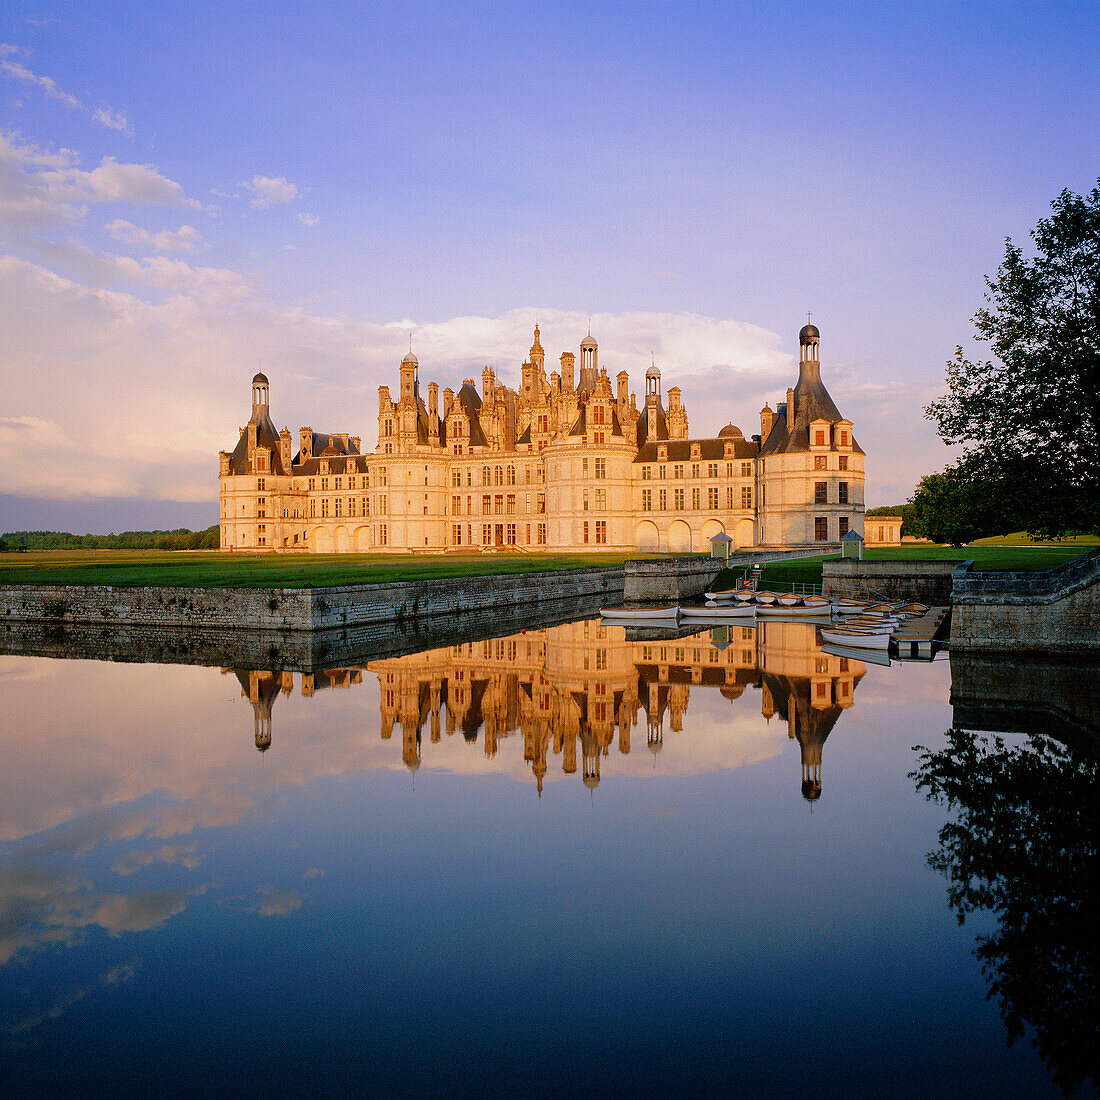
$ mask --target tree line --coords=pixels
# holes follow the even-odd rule
[[[125,549],[130,550],[177,550],[218,549],[220,545],[219,525],[214,525],[204,530],[194,531],[184,528],[170,530],[126,531],[117,534],[97,535],[90,534],[78,535],[65,532],[37,531],[24,531],[7,533],[0,537],[0,551]]]

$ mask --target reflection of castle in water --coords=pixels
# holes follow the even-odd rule
[[[795,622],[724,626],[676,640],[628,641],[624,627],[585,621],[372,662],[365,667],[379,679],[382,740],[392,739],[395,725],[401,729],[403,762],[413,772],[421,765],[425,727],[431,744],[459,734],[471,745],[481,739],[485,756],[496,756],[501,741],[518,732],[523,741],[523,758],[532,770],[540,793],[551,761],[558,758],[564,774],[576,774],[579,765],[584,784],[593,789],[600,781],[601,760],[615,747],[624,756],[632,751],[634,728],[644,721],[647,749],[656,757],[663,747],[665,726],[680,733],[691,690],[714,689],[729,701],[737,700],[747,687],[760,689],[763,718],[780,717],[802,750],[802,795],[811,800],[820,796],[822,747],[843,709],[850,706],[865,664],[822,652],[813,625]],[[271,711],[277,696],[293,691],[293,672],[227,670],[235,673],[254,709],[256,747],[264,752],[271,746]],[[362,683],[362,671],[356,667],[301,675],[301,694]]]

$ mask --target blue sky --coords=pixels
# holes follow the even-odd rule
[[[216,450],[233,446],[257,364],[271,376],[274,419],[375,438],[378,384],[391,382],[411,331],[424,377],[451,384],[488,362],[515,382],[537,313],[550,357],[577,345],[591,315],[605,365],[630,371],[636,388],[652,349],[669,385],[681,384],[694,435],[712,432],[731,419],[751,434],[759,408],[795,382],[796,333],[809,308],[822,330],[823,377],[868,452],[868,504],[897,503],[950,456],[920,412],[942,385],[945,359],[971,335],[970,319],[1009,236],[1022,241],[1063,186],[1081,193],[1096,184],[1099,18],[1095,4],[650,4],[638,5],[12,3],[0,18],[0,466],[0,529],[205,524],[216,518]]]

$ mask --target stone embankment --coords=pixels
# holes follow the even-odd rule
[[[972,562],[962,562],[952,575],[952,623],[950,644],[953,650],[1017,650],[1059,653],[1094,653],[1100,650],[1100,549],[1044,572],[971,572]]]
[[[620,600],[625,579],[622,567],[537,573],[509,574],[308,589],[214,587],[0,586],[0,622],[11,621],[112,625],[134,627],[172,627],[283,632],[318,631],[423,618],[438,618],[468,611],[538,605],[555,601]]]
[[[823,564],[823,595],[834,597],[845,597],[891,601],[920,601],[935,606],[946,606],[952,602],[952,576],[961,559],[954,561],[871,561],[851,559],[828,561]]]

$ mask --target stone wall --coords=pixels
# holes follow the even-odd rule
[[[1096,551],[1044,572],[972,572],[968,561],[956,568],[953,578],[952,650],[1012,650],[1095,653],[1100,650],[1100,551]]]
[[[576,600],[552,601],[536,607],[520,605],[463,611],[441,617],[394,619],[323,631],[285,631],[71,622],[9,621],[0,623],[0,654],[137,663],[186,664],[252,670],[315,672],[434,648],[552,626],[581,617],[598,615],[602,597],[590,596]]]
[[[842,559],[823,563],[823,595],[834,597],[868,598],[890,601],[920,601],[936,606],[946,606],[952,602],[952,577],[959,561],[861,561],[854,559]]]
[[[350,626],[453,615],[462,612],[537,605],[555,601],[608,600],[618,602],[623,592],[623,567],[486,576],[309,589],[205,587],[0,586],[0,623],[11,621],[189,628],[283,632],[341,629]]]

